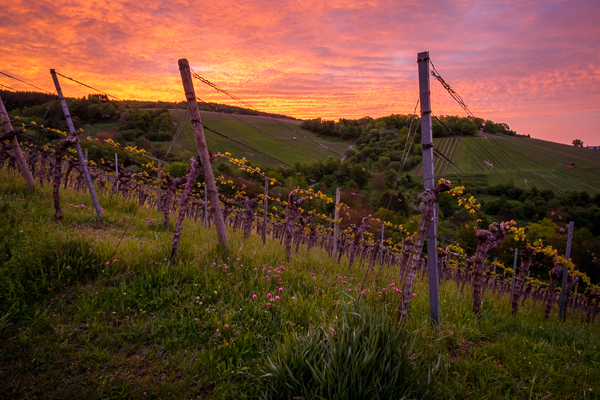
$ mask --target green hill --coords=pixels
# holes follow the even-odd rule
[[[329,155],[339,159],[349,144],[338,139],[318,137],[315,133],[300,129],[300,121],[285,119],[278,119],[267,117],[229,114],[212,112],[201,112],[202,121],[205,126],[230,138],[229,139],[207,129],[205,133],[209,148],[214,152],[229,152],[235,157],[244,157],[255,165],[274,167],[292,165],[296,162],[305,163],[312,161],[325,160]],[[192,129],[189,118],[185,110],[175,109],[170,110],[173,120],[184,125],[174,147],[173,151],[178,155],[187,150],[195,153],[196,147]],[[161,144],[168,147],[169,143]]]
[[[479,185],[491,185],[512,180],[517,187],[527,187],[526,180],[540,189],[550,189],[558,193],[563,193],[570,190],[584,190],[595,194],[600,186],[600,152],[537,139],[484,134],[484,136],[472,138],[448,138],[434,139],[434,146],[451,160],[455,165],[438,157],[435,160],[435,176],[455,179],[460,176],[474,180]],[[422,175],[422,163],[414,171],[414,175]],[[574,163],[575,168],[569,168],[564,165]],[[484,161],[491,163],[493,168],[487,167]]]

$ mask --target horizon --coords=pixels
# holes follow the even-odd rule
[[[143,101],[185,101],[176,60],[187,57],[195,72],[243,99],[261,111],[301,118],[350,119],[412,113],[418,96],[416,53],[427,51],[440,74],[462,98],[476,117],[506,123],[519,134],[570,145],[574,138],[583,140],[585,146],[600,146],[600,25],[600,3],[589,0],[487,3],[452,1],[428,4],[410,1],[332,2],[237,2],[213,4],[125,3],[108,1],[88,4],[77,0],[60,8],[44,0],[29,2],[15,1],[4,8],[1,45],[4,59],[0,70],[52,92],[51,68],[114,96]],[[431,79],[432,105],[435,115],[466,115],[435,79]],[[197,96],[207,101],[244,107],[201,83],[194,80]],[[75,97],[90,94],[90,90],[61,78],[64,96]],[[27,90],[28,86],[1,76],[0,83],[19,90]]]

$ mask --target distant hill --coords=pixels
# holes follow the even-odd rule
[[[207,129],[205,133],[209,148],[214,152],[229,152],[234,156],[238,158],[244,157],[255,165],[275,167],[280,165],[289,166],[296,162],[305,163],[312,161],[325,160],[329,155],[339,159],[350,144],[337,139],[320,137],[313,133],[300,128],[300,121],[259,116],[240,115],[210,112],[201,112],[201,116],[204,126],[228,137],[229,139]],[[178,155],[187,150],[195,153],[196,147],[190,120],[185,110],[170,109],[173,120],[179,124],[183,123],[183,129],[175,144],[173,152]],[[162,145],[168,146],[169,142]]]
[[[512,180],[517,187],[527,187],[526,180],[540,189],[550,189],[560,194],[570,190],[584,190],[590,193],[600,192],[600,151],[591,150],[537,139],[485,134],[478,137],[446,138],[434,139],[434,146],[451,160],[455,165],[436,157],[435,162],[435,176],[455,179],[461,175],[457,170],[458,169],[467,177],[473,180],[479,185],[491,185]],[[410,174],[422,175],[422,163]],[[575,163],[574,168],[569,168],[564,165]],[[485,160],[493,165],[493,169],[487,166]]]

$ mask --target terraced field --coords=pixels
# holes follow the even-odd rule
[[[435,161],[435,177],[443,176],[454,180],[462,174],[480,185],[513,181],[517,187],[526,187],[529,183],[541,189],[548,188],[560,193],[570,190],[585,190],[591,193],[600,192],[600,152],[536,139],[517,138],[494,135],[486,135],[485,137],[469,138],[450,138],[434,139],[434,146],[448,157],[455,165],[437,157]],[[414,175],[422,175],[422,164],[415,168]],[[575,163],[575,168],[564,167],[568,163]],[[490,162],[493,168],[486,165],[485,161]]]
[[[265,117],[234,115],[211,112],[201,112],[202,121],[205,126],[229,137],[230,139],[219,135],[206,129],[205,134],[209,148],[214,152],[229,152],[236,157],[244,157],[256,165],[265,166],[291,166],[297,161],[304,163],[312,161],[324,160],[330,155],[339,159],[348,147],[348,143],[339,140],[319,138],[313,133],[300,129],[300,121]],[[196,148],[191,124],[185,110],[170,110],[173,119],[177,122],[184,124],[183,129],[176,142],[173,151],[177,154],[187,150],[194,152]],[[162,144],[168,147],[169,143]]]

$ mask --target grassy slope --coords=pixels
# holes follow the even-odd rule
[[[600,152],[536,139],[517,138],[489,135],[489,137],[465,138],[446,138],[434,140],[435,146],[450,158],[464,174],[479,184],[493,184],[512,180],[516,186],[525,187],[524,178],[541,189],[549,188],[559,193],[570,190],[585,190],[591,193],[596,193],[600,184],[600,176],[597,172],[600,165]],[[442,160],[436,160],[435,176],[454,177],[458,172]],[[485,159],[494,165],[493,172],[484,164]],[[570,169],[565,167],[564,163],[576,163],[576,168]],[[418,166],[415,173],[422,174],[422,167]]]
[[[302,163],[319,160],[324,160],[330,155],[338,158],[348,147],[348,143],[338,140],[328,138],[318,137],[313,133],[300,129],[300,121],[287,120],[283,119],[277,120],[264,117],[222,114],[213,112],[201,112],[201,119],[206,126],[260,151],[268,155],[268,157],[207,130],[205,132],[209,148],[214,152],[229,152],[236,157],[244,157],[255,164],[263,166],[277,166],[281,164],[269,156],[291,165],[298,161]],[[185,125],[174,150],[177,155],[186,150],[195,151],[195,144],[190,122],[184,110],[170,110],[174,120]],[[319,143],[329,148],[329,150],[319,145]]]
[[[505,294],[499,301],[486,292],[481,321],[472,318],[468,288],[461,295],[453,281],[441,284],[442,323],[436,330],[428,322],[427,281],[418,280],[408,324],[404,329],[394,324],[399,297],[389,285],[397,279],[393,270],[376,268],[366,281],[367,294],[358,302],[355,296],[364,277],[364,265],[348,271],[344,261],[337,266],[320,250],[302,251],[288,264],[284,262],[284,249],[272,240],[265,249],[256,234],[244,243],[239,232],[229,232],[232,250],[227,256],[219,252],[214,232],[186,220],[178,265],[166,262],[172,234],[159,228],[160,214],[141,207],[114,256],[113,251],[137,207],[134,203],[100,192],[105,222],[97,223],[91,210],[66,204],[91,204],[85,192],[61,191],[65,217],[63,224],[54,223],[49,185],[35,195],[25,196],[25,185],[18,177],[10,184],[14,174],[0,171],[0,193],[8,195],[0,201],[0,278],[2,298],[0,308],[0,398],[258,398],[270,378],[256,378],[270,371],[267,356],[277,365],[281,355],[293,353],[289,366],[294,372],[301,368],[303,351],[294,348],[294,336],[309,339],[319,332],[342,332],[337,320],[355,309],[362,316],[377,316],[388,323],[367,326],[368,330],[401,331],[412,373],[406,381],[411,398],[504,399],[593,398],[600,389],[600,330],[597,323],[586,327],[575,314],[564,324],[557,322],[556,308],[549,322],[542,319],[542,307],[528,303],[517,317],[511,317]],[[277,279],[263,267],[286,266]],[[381,353],[366,368],[385,368]],[[280,294],[281,300],[268,307],[266,293]],[[334,388],[346,375],[326,379],[325,386]],[[353,330],[369,323],[370,319],[356,316]],[[338,371],[352,363],[337,363],[327,370]],[[319,389],[315,384],[304,386],[307,391]],[[351,391],[343,398],[358,398]],[[309,344],[318,350],[323,342]]]

